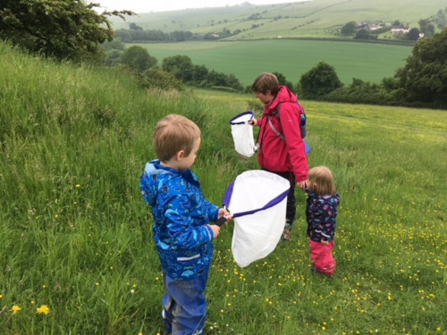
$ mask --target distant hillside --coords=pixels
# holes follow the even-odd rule
[[[405,0],[396,1],[382,0],[369,1],[365,0],[315,0],[302,2],[288,2],[283,4],[256,6],[241,5],[216,8],[190,9],[175,11],[139,14],[139,16],[128,17],[126,22],[116,18],[112,19],[115,29],[128,28],[129,23],[135,23],[144,29],[156,29],[164,32],[181,31],[190,31],[194,33],[218,33],[224,30],[237,31],[237,35],[226,38],[226,40],[245,40],[265,38],[291,38],[310,37],[339,38],[338,33],[341,27],[349,21],[364,22],[381,22],[388,25],[398,21],[410,27],[418,27],[418,21],[434,15],[440,10],[446,7],[446,0],[433,0],[427,1]],[[390,38],[385,33],[381,38]],[[126,9],[125,2],[122,9]]]

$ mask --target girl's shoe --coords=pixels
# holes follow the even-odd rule
[[[321,273],[318,269],[313,266],[313,267],[310,268],[310,271],[314,273]]]
[[[325,273],[321,272],[316,268],[314,267],[316,266],[312,266],[310,269],[311,272],[323,275],[331,279],[332,279],[332,275]]]

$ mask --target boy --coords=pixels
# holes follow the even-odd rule
[[[299,125],[301,116],[296,95],[285,86],[280,86],[277,77],[271,73],[264,73],[257,77],[252,85],[252,90],[256,96],[264,105],[263,117],[257,120],[253,118],[250,122],[253,126],[257,125],[261,128],[259,132],[258,141],[260,148],[258,152],[258,161],[262,169],[276,174],[287,179],[290,183],[290,188],[287,200],[286,219],[284,232],[282,238],[283,242],[290,240],[292,227],[295,220],[296,212],[295,183],[304,191],[307,181],[308,165],[305,144],[302,138]],[[278,133],[282,134],[281,138]]]
[[[209,225],[209,221],[214,221],[223,216],[230,216],[229,212],[205,200],[197,178],[190,169],[195,160],[201,141],[201,131],[195,123],[181,115],[168,115],[157,124],[153,137],[153,142],[158,159],[147,163],[140,181],[140,186],[144,199],[152,208],[154,223],[153,233],[158,254],[161,262],[166,292],[162,300],[163,306],[162,314],[167,333],[173,335],[202,334],[206,318],[206,300],[204,295],[213,252],[213,239],[218,237],[221,228],[216,225]]]

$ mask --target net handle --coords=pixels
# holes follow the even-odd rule
[[[219,226],[220,227],[226,223],[227,222],[227,218],[224,216],[222,216],[222,217],[218,219],[215,223],[215,225]]]

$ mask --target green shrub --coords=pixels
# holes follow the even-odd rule
[[[181,81],[171,74],[158,68],[152,68],[147,70],[142,74],[141,79],[142,86],[146,88],[156,88],[162,90],[169,90],[173,89],[175,90],[182,91],[186,88]]]

